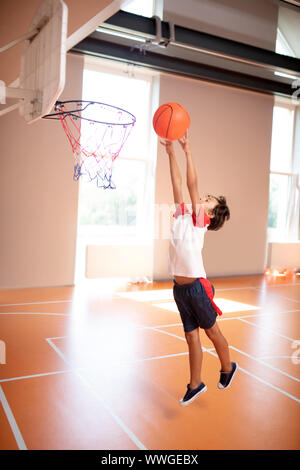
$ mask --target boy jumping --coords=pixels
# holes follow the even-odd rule
[[[207,279],[202,260],[202,250],[205,232],[209,230],[219,230],[230,217],[230,212],[224,196],[219,197],[208,195],[200,198],[198,191],[197,176],[191,154],[188,133],[179,142],[186,156],[187,170],[187,184],[192,203],[192,215],[188,210],[183,200],[182,193],[182,178],[176,160],[172,141],[161,142],[165,147],[169,158],[171,179],[176,210],[174,215],[175,219],[171,231],[168,266],[169,272],[174,281],[173,293],[181,318],[189,351],[190,379],[185,396],[179,402],[185,407],[208,389],[201,379],[201,372],[203,355],[199,335],[199,328],[203,328],[208,338],[212,341],[221,363],[220,378],[218,385],[218,389],[225,389],[229,387],[238,368],[237,362],[230,362],[228,343],[221,332],[216,322],[217,315],[223,314],[213,301],[215,288]]]

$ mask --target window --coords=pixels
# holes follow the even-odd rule
[[[152,17],[154,13],[154,6],[155,0],[133,0],[126,6],[122,7],[122,10],[138,15],[149,17]]]
[[[292,57],[296,57],[296,55],[294,51],[290,46],[286,39],[278,27],[277,32],[275,51],[276,53],[289,56]],[[285,73],[276,71],[273,74],[278,76],[290,78],[297,79],[298,77],[289,73]]]
[[[146,239],[151,236],[151,198],[154,191],[154,171],[153,173],[154,158],[151,152],[151,119],[152,77],[130,72],[124,64],[115,68],[110,67],[105,61],[99,59],[86,65],[83,78],[83,100],[94,100],[113,105],[129,111],[136,116],[136,123],[120,154],[113,164],[112,179],[117,189],[108,189],[98,188],[95,182],[87,182],[80,178],[79,183],[79,235],[89,243],[103,244],[115,242],[121,244],[129,240]]]
[[[292,189],[294,185],[293,164],[293,137],[295,111],[291,107],[279,106],[274,106],[273,113],[272,143],[271,148],[270,180],[269,195],[268,226],[268,242],[281,241],[287,241],[289,237],[288,228],[289,230],[289,210],[291,203],[292,193]]]
[[[277,31],[276,44],[275,52],[280,54],[289,56],[296,57],[294,52],[292,48],[290,46],[282,33],[278,27]]]
[[[157,142],[152,127],[152,120],[153,108],[157,107],[158,93],[156,86],[155,73],[151,71],[141,71],[135,66],[109,60],[97,58],[86,57],[83,78],[82,100],[92,100],[116,106],[132,113],[136,118],[136,122],[128,138],[119,155],[113,163],[112,180],[117,188],[105,189],[97,187],[95,180],[88,182],[83,178],[79,179],[78,217],[75,282],[80,282],[86,279],[86,274],[91,262],[87,247],[91,245],[98,245],[102,263],[113,263],[116,267],[116,277],[118,277],[118,259],[109,259],[105,247],[110,245],[109,253],[113,252],[110,246],[115,245],[121,247],[125,258],[130,246],[143,245],[148,254],[153,248],[155,168]],[[137,277],[150,276],[149,268],[142,256],[135,263]],[[84,125],[80,130],[84,133]]]
[[[294,116],[295,111],[292,108],[280,106],[274,106],[273,113],[272,143],[271,146],[271,166],[270,168],[272,172],[292,172],[292,156],[293,138]]]
[[[293,174],[293,151],[294,133],[295,107],[291,105],[278,104],[273,107],[273,119],[270,170],[269,203],[268,216],[268,242],[283,241],[288,241],[295,229],[292,218],[297,200],[297,175]],[[290,46],[281,31],[277,30],[276,53],[295,57],[295,53]],[[274,75],[287,76],[287,75],[276,71]]]

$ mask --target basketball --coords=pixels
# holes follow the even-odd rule
[[[191,122],[189,114],[184,107],[177,103],[165,103],[160,106],[156,111],[153,117],[153,127],[156,133],[160,137],[164,139],[171,140],[176,140],[181,139],[184,135],[189,127]]]
[[[190,125],[190,117],[187,111],[184,107],[177,103],[170,102],[162,105],[158,108],[153,117],[153,127],[155,131],[158,136],[164,139],[171,140],[177,140],[183,137]]]

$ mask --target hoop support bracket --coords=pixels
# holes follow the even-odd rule
[[[146,39],[144,43],[140,45],[135,45],[131,46],[131,50],[137,48],[144,53],[148,50],[154,49],[158,47],[162,47],[166,48],[170,44],[175,42],[175,25],[172,21],[167,22],[169,27],[169,38],[162,38],[162,21],[160,17],[155,15],[151,18],[154,19],[156,24],[156,29],[155,27],[156,34],[155,39]]]
[[[21,89],[23,88],[6,87],[4,82],[0,80],[0,104],[6,104],[6,98],[15,98],[21,101],[13,105],[9,106],[5,108],[0,111],[0,116],[8,113],[18,108],[22,105],[22,100],[26,99],[32,101],[37,101],[39,98],[39,94],[33,90]]]

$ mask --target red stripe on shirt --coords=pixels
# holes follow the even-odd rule
[[[192,217],[193,221],[193,225],[200,228],[203,228],[210,224],[210,219],[205,212],[203,207],[201,204],[198,215],[197,217],[193,210]],[[177,218],[181,215],[190,214],[190,213],[185,203],[181,203],[177,208],[174,214],[173,213],[173,217]]]

